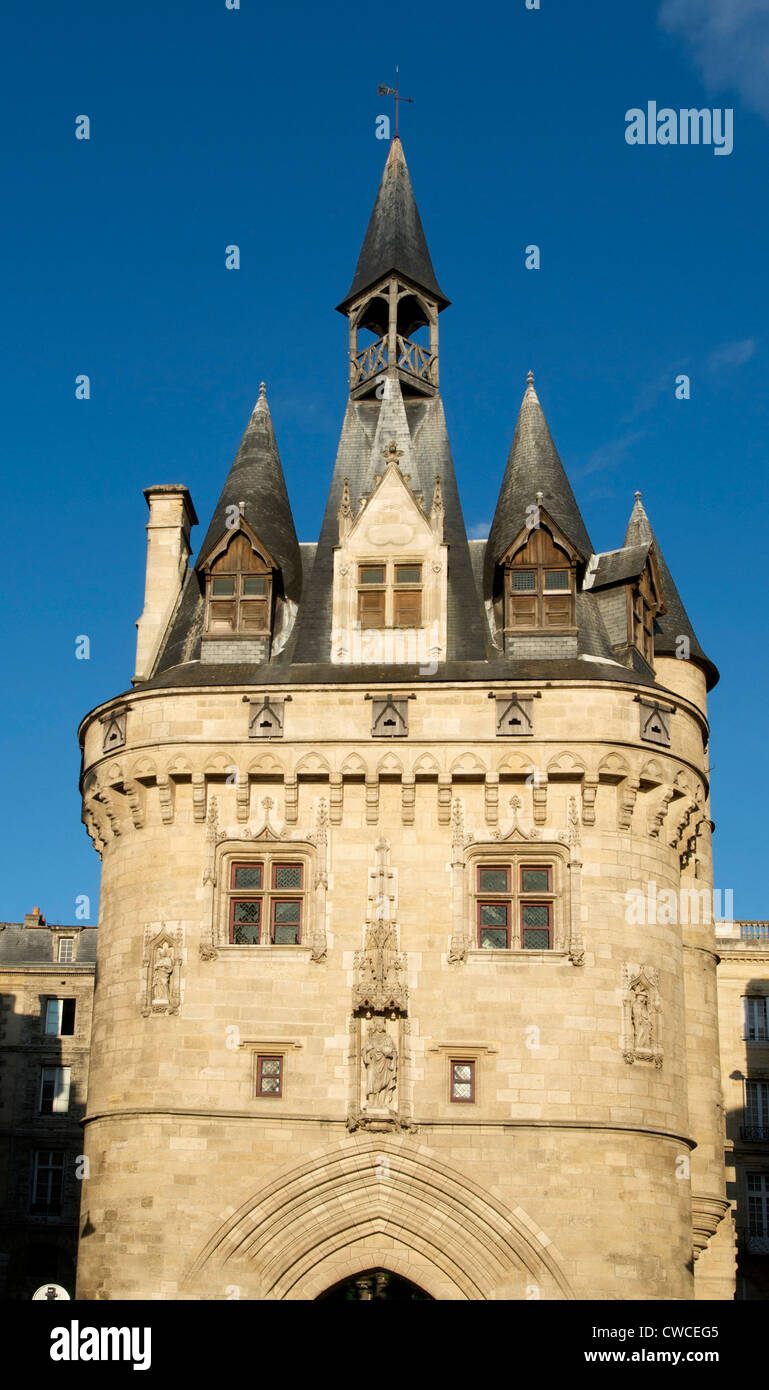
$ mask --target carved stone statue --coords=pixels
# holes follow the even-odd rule
[[[651,1048],[652,1034],[652,1019],[649,992],[643,985],[637,985],[633,990],[633,998],[631,1006],[631,1015],[634,1033],[634,1042],[636,1050],[647,1049]]]
[[[153,1003],[168,1005],[170,1001],[170,982],[174,967],[174,959],[168,942],[163,942],[156,955],[153,967]]]
[[[368,1107],[382,1109],[388,1106],[394,1094],[396,1085],[398,1059],[397,1048],[381,1022],[373,1027],[367,1037],[362,1053],[362,1058],[366,1071],[366,1090]]]

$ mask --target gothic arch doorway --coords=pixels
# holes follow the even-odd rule
[[[367,1301],[378,1300],[401,1301],[434,1301],[432,1295],[408,1279],[385,1269],[380,1268],[362,1271],[350,1278],[344,1279],[318,1295],[315,1301]]]

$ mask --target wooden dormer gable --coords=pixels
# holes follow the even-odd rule
[[[585,559],[545,509],[540,505],[530,513],[534,524],[523,527],[498,561],[503,577],[504,609],[503,620],[505,633],[576,633],[576,597],[580,566],[584,567]]]
[[[198,568],[205,581],[205,633],[210,637],[243,637],[266,636],[271,634],[276,584],[279,567],[244,517],[240,515],[235,526],[224,533]]]

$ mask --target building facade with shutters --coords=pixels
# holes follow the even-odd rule
[[[75,1292],[75,1265],[82,1180],[84,1174],[82,1121],[87,1091],[95,962],[96,930],[81,926],[48,925],[36,907],[21,923],[0,923],[0,1299],[27,1299],[44,1283],[58,1283],[73,1299]]]
[[[488,540],[467,540],[439,386],[439,318],[448,305],[433,268],[399,139],[393,140],[350,290],[338,307],[348,321],[349,395],[318,543],[298,543],[264,387],[192,565],[193,504],[184,485],[150,486],[146,586],[132,686],[91,712],[81,724],[83,817],[104,865],[85,1149],[91,1163],[77,1273],[81,1298],[313,1299],[353,1281],[369,1291],[388,1277],[439,1299],[732,1298],[735,1237],[725,1188],[714,925],[668,907],[671,899],[712,894],[707,695],[718,674],[698,642],[637,493],[622,544],[599,552],[591,541],[529,376]]]

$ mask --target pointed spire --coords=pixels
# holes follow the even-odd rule
[[[438,284],[432,264],[400,140],[397,136],[391,144],[382,178],[349,293],[337,308],[344,314],[350,302],[369,287],[392,272],[398,272],[437,301],[440,311],[449,304]]]
[[[593,548],[583,520],[552,438],[538,397],[533,384],[534,374],[530,371],[486,549],[485,588],[488,596],[492,592],[494,567],[518,534],[524,529],[531,513],[526,510],[533,504],[542,505],[572,543],[587,561]]]
[[[236,506],[281,569],[285,596],[297,602],[301,591],[301,561],[298,543],[266,394],[266,386],[261,382],[257,400],[196,560],[197,569],[225,532],[234,515],[232,508]]]
[[[702,667],[706,676],[708,689],[712,688],[719,679],[718,670],[705,654],[700,645],[655,536],[641,499],[641,492],[636,490],[634,504],[629,520],[624,541],[624,547],[653,544],[655,550],[666,608],[666,612],[655,620],[654,645],[656,654],[680,657],[682,645],[680,641],[682,637],[688,640],[690,659]]]

